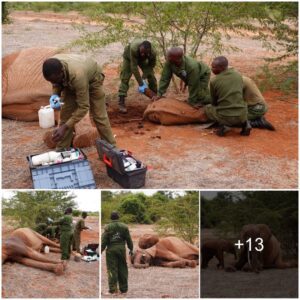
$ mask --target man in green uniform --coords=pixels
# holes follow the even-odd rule
[[[218,136],[224,136],[231,126],[238,126],[242,127],[241,135],[250,135],[251,127],[247,119],[247,105],[243,98],[243,80],[240,74],[232,68],[228,69],[228,62],[227,58],[223,56],[219,56],[214,59],[212,63],[212,71],[216,76],[210,81],[210,88],[212,103],[205,107],[205,112],[209,120],[218,122],[220,126],[217,132]]]
[[[73,251],[74,250],[80,253],[81,233],[81,231],[88,229],[90,229],[90,227],[85,226],[85,220],[87,216],[87,214],[86,212],[82,212],[82,218],[79,219],[76,223],[74,231],[73,247]]]
[[[61,255],[61,259],[66,265],[66,261],[70,259],[71,250],[72,246],[73,238],[73,232],[74,234],[73,225],[72,212],[74,211],[70,207],[65,210],[64,215],[64,216],[59,219],[60,220],[54,222],[53,224],[61,226],[60,227],[60,246],[62,254]]]
[[[44,78],[52,83],[53,87],[53,94],[50,99],[50,103],[57,100],[61,96],[65,104],[61,107],[61,122],[59,128],[53,131],[53,141],[57,142],[57,150],[59,151],[70,147],[72,143],[74,128],[75,124],[79,122],[89,111],[92,118],[96,126],[100,136],[112,145],[116,143],[111,129],[109,120],[106,109],[105,98],[105,94],[103,90],[103,84],[104,76],[100,67],[95,60],[81,55],[71,54],[58,54],[48,59],[43,63],[43,72]]]
[[[126,255],[125,242],[126,242],[129,249],[129,254],[133,256],[133,245],[129,231],[127,226],[119,221],[119,216],[117,212],[111,212],[111,218],[112,222],[105,226],[104,233],[102,234],[101,247],[101,254],[106,248],[106,260],[108,275],[109,289],[109,293],[117,293],[118,289],[116,284],[119,284],[119,289],[121,293],[126,293],[128,289],[128,271],[126,259]]]
[[[129,81],[132,75],[133,74],[139,86],[138,92],[144,93],[146,88],[149,88],[145,80],[147,79],[150,89],[155,93],[157,93],[157,81],[155,77],[154,70],[156,63],[156,52],[154,48],[150,42],[140,39],[134,39],[130,44],[125,47],[123,55],[123,62],[120,76],[121,82],[119,89],[119,111],[122,113],[126,113],[127,111],[125,104],[125,100],[129,86]],[[139,66],[143,73],[142,77],[138,68]]]
[[[242,75],[243,81],[243,96],[248,106],[248,120],[250,120],[250,123],[253,128],[265,128],[274,131],[275,129],[271,123],[266,120],[264,116],[268,109],[268,107],[264,98],[254,81],[250,78]]]
[[[57,228],[56,226],[52,226],[45,223],[38,223],[35,228],[35,231],[44,236],[48,238],[52,239],[56,237]]]
[[[208,86],[209,81],[211,72],[208,66],[202,62],[199,62],[189,56],[185,56],[182,49],[178,47],[174,47],[169,50],[167,56],[167,60],[164,65],[161,77],[159,83],[158,96],[153,99],[157,100],[162,97],[165,93],[170,83],[173,73],[180,78],[188,88],[189,96],[188,103],[193,106],[201,106],[207,104],[211,102]]]

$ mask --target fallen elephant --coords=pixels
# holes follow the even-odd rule
[[[146,268],[150,266],[158,266],[175,268],[196,267],[198,263],[199,257],[199,249],[191,244],[180,239],[176,237],[168,237],[159,239],[156,235],[145,235],[140,238],[139,242],[139,246],[146,247],[148,248],[144,249],[137,249],[131,259],[134,268]]]
[[[13,231],[11,235],[3,241],[2,246],[2,264],[8,261],[15,262],[31,267],[53,272],[58,275],[62,275],[64,271],[64,267],[61,260],[55,260],[48,257],[40,253],[44,248],[45,246],[49,246],[51,252],[60,252],[60,245],[50,240],[29,228],[20,228]]]

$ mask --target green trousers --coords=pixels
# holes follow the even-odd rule
[[[263,116],[267,112],[268,108],[266,104],[255,104],[257,105],[249,106],[248,107],[248,120],[254,120]]]
[[[131,67],[130,65],[130,61],[126,59],[123,59],[123,62],[120,77],[121,82],[119,88],[119,96],[124,96],[126,98],[129,87],[129,82],[132,75]],[[157,81],[154,72],[153,68],[149,66],[146,62],[140,62],[139,65],[143,72],[142,79],[147,79],[149,87],[153,92],[157,93]]]
[[[247,109],[241,111],[240,115],[236,116],[228,116],[220,115],[216,109],[217,107],[210,104],[205,106],[205,112],[209,120],[214,121],[219,123],[219,125],[236,126],[238,126],[245,122],[247,119]]]
[[[127,292],[128,288],[128,271],[126,259],[126,253],[125,246],[121,245],[115,245],[108,248],[106,252],[106,260],[108,276],[109,290],[110,293],[114,293],[118,290],[117,286],[119,283],[119,290],[123,293]]]
[[[111,144],[115,146],[116,142],[112,132],[106,108],[105,99],[105,94],[103,90],[102,82],[98,81],[90,85],[89,94],[89,104],[90,106],[89,111],[91,119],[93,120],[95,124],[99,134],[102,138]],[[75,93],[68,89],[64,89],[64,104],[61,111],[61,125],[67,122],[77,108],[76,98]],[[68,128],[62,140],[57,143],[56,150],[59,151],[71,147],[72,142],[74,135],[74,128]]]
[[[77,250],[75,251],[80,252],[81,235],[81,232],[74,231],[76,232],[74,232],[73,245],[73,250]]]
[[[64,260],[70,259],[71,250],[73,241],[73,232],[71,231],[66,231],[68,232],[62,231],[60,237],[60,246],[62,254],[61,255],[61,259]]]

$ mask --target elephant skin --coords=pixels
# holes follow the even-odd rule
[[[230,253],[234,255],[234,256],[236,260],[236,252],[233,243],[227,240],[223,239],[209,239],[211,240],[207,240],[202,244],[201,251],[201,268],[205,269],[206,267],[207,269],[209,261],[215,256],[218,260],[219,262],[217,265],[218,268],[220,268],[224,269],[224,252]]]
[[[2,246],[2,265],[7,261],[16,262],[20,263],[24,265],[44,270],[53,272],[58,275],[62,275],[64,271],[64,267],[61,260],[57,260],[51,259],[44,255],[40,253],[44,248],[44,246],[49,246],[51,252],[60,252],[60,245],[50,240],[29,228],[19,228],[12,232],[10,236],[3,241]]]
[[[152,122],[164,125],[176,125],[196,123],[206,123],[208,120],[203,107],[197,108],[190,105],[186,102],[171,98],[162,98],[149,104],[147,108],[144,113],[144,119]]]
[[[158,266],[176,268],[181,268],[190,267],[194,268],[198,264],[199,256],[199,249],[191,244],[180,239],[176,237],[168,237],[159,239],[153,246],[146,249],[137,249],[133,256],[130,258],[134,268],[145,268],[151,266]],[[146,245],[145,241],[151,241],[151,235],[140,237],[141,245],[145,246]],[[157,240],[157,236],[153,236],[153,241]]]
[[[38,48],[32,48],[26,49],[13,53],[2,58],[2,117],[20,121],[38,121],[38,111],[40,107],[49,105],[49,99],[52,92],[52,88],[50,83],[44,79],[42,72],[42,65],[45,60],[60,52],[57,48],[51,48],[42,47]],[[75,125],[75,130],[76,134],[73,143],[74,147],[82,148],[91,146],[95,143],[95,139],[99,136],[88,115]],[[56,144],[52,140],[52,129],[44,134],[43,140],[49,148],[55,148]]]
[[[272,233],[268,225],[264,224],[248,224],[243,227],[241,233],[241,239],[244,244],[240,257],[239,261],[235,264],[235,268],[238,270],[244,269],[250,271],[258,273],[264,268],[277,268],[281,269],[297,267],[298,264],[295,262],[284,262],[282,259],[282,255],[280,247],[280,243],[277,239]],[[256,251],[254,247],[261,248],[255,240],[258,238],[261,238],[263,242],[264,247],[262,251]],[[246,242],[250,237],[252,241],[252,251],[250,252],[247,247],[248,245]],[[245,266],[248,261],[248,268]]]

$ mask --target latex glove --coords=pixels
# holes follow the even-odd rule
[[[49,224],[53,223],[53,220],[52,219],[48,217],[47,219],[48,223],[51,223]]]
[[[49,100],[51,108],[55,109],[59,109],[61,108],[60,97],[58,95],[54,94],[50,97],[50,100]]]
[[[139,86],[138,91],[143,94],[145,93],[145,89],[149,87],[148,86],[145,80],[143,80],[143,85],[141,86]]]

